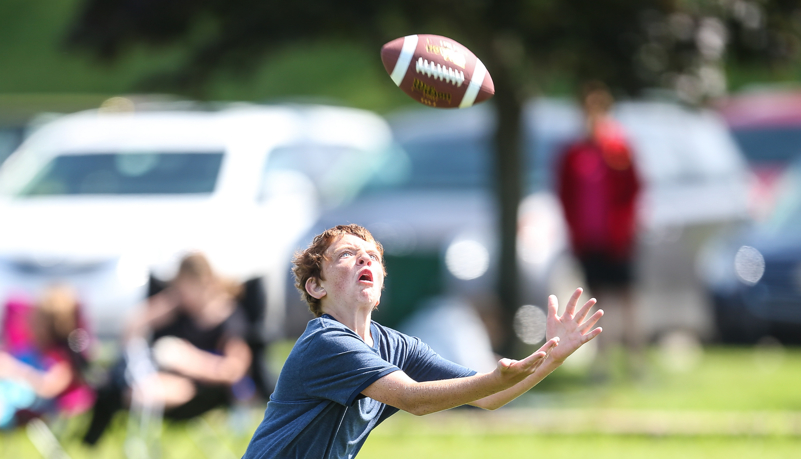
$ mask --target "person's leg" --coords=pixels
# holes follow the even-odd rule
[[[598,352],[592,370],[592,377],[598,380],[605,381],[611,377],[620,356],[624,361],[624,376],[638,375],[641,364],[641,331],[633,291],[633,266],[630,260],[616,260],[602,254],[596,254],[585,258],[582,262],[588,286],[598,302],[598,307],[605,311],[601,325],[604,331],[597,339]]]
[[[192,399],[196,393],[195,384],[189,379],[175,374],[158,372],[152,375],[140,383],[140,387],[131,393],[131,403],[151,404],[164,407],[166,409],[181,405]]]
[[[115,413],[126,406],[130,406],[135,397],[147,398],[147,400],[135,400],[159,406],[170,407],[178,406],[192,399],[195,394],[194,384],[188,379],[175,375],[163,373],[156,373],[142,383],[141,390],[133,391],[129,388],[121,387],[116,384],[110,384],[98,389],[95,403],[93,407],[90,425],[83,439],[84,444],[95,445],[111,422]]]
[[[267,349],[266,344],[256,341],[249,341],[248,344],[251,350],[252,358],[249,374],[255,386],[258,395],[267,401],[274,390],[275,382],[266,365],[265,357]]]
[[[590,369],[590,376],[594,382],[605,383],[612,377],[614,365],[614,355],[618,349],[621,317],[619,306],[608,288],[602,284],[596,282],[588,284],[594,298],[596,298],[598,307],[604,310],[604,316],[600,325],[604,331],[594,340],[597,347],[595,358]]]
[[[590,368],[590,378],[596,382],[605,382],[610,378],[612,365],[611,352],[617,340],[615,336],[619,328],[616,323],[620,318],[614,299],[610,297],[605,281],[605,262],[601,256],[594,254],[587,254],[579,258],[589,295],[597,300],[597,307],[604,310],[604,316],[600,325],[604,331],[591,344],[597,346],[597,352]]]
[[[610,265],[607,278],[596,287],[599,306],[605,311],[603,327],[604,331],[599,337],[599,354],[605,360],[604,364],[610,367],[614,365],[613,358],[609,355],[620,355],[623,374],[626,378],[641,376],[645,364],[643,335],[635,298],[635,292],[630,275],[629,266],[622,265]]]
[[[627,376],[637,378],[641,377],[645,369],[646,361],[645,356],[644,335],[643,337],[641,322],[638,317],[639,313],[635,298],[635,292],[631,283],[624,283],[615,290],[620,299],[622,324],[620,341],[626,354]]]
[[[229,387],[222,385],[212,385],[196,384],[196,395],[185,403],[167,409],[164,414],[166,418],[173,420],[186,420],[194,418],[203,414],[212,409],[222,406],[226,406],[231,404],[231,392]]]
[[[83,438],[83,442],[88,445],[95,445],[111,422],[115,413],[123,407],[123,389],[117,385],[109,384],[97,390],[96,399],[93,407],[90,425],[86,433]]]

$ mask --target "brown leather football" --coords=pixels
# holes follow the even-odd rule
[[[452,39],[436,35],[418,34],[396,39],[384,45],[381,51],[381,57],[386,70],[397,86],[415,100],[425,105],[438,108],[465,108],[489,99],[494,93],[494,84],[484,64],[468,49]]]

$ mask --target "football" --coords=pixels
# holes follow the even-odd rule
[[[396,85],[413,99],[425,105],[438,108],[464,108],[485,101],[494,95],[494,84],[484,64],[468,49],[452,39],[436,35],[421,34],[407,36],[393,40],[382,47],[381,56],[385,68]]]

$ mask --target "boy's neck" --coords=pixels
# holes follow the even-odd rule
[[[328,314],[360,336],[368,345],[373,346],[373,341],[370,330],[372,309],[367,310],[339,307],[339,308],[326,305],[321,309],[324,314]]]

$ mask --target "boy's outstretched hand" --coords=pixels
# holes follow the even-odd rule
[[[549,340],[537,351],[522,360],[515,360],[504,358],[498,361],[497,369],[502,379],[515,382],[516,383],[535,372],[545,361],[554,349],[558,347],[560,338],[556,337]]]
[[[546,339],[559,338],[558,345],[552,349],[551,356],[556,362],[561,363],[581,346],[597,336],[602,332],[602,328],[592,328],[603,315],[603,310],[598,310],[588,318],[587,317],[592,307],[597,301],[593,298],[589,299],[577,312],[576,307],[583,290],[579,287],[569,299],[563,314],[558,316],[558,301],[555,295],[549,296],[548,305],[548,313],[546,327]]]

